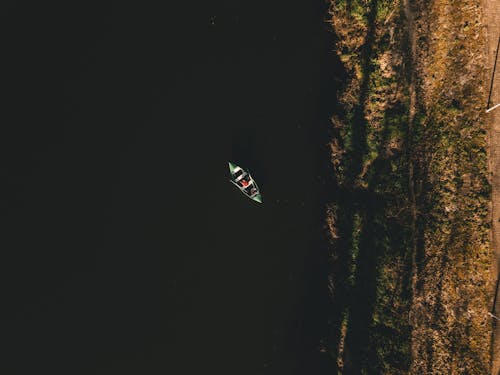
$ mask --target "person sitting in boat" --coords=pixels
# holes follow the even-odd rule
[[[246,179],[242,179],[241,182],[242,187],[246,187],[250,184],[249,183]]]

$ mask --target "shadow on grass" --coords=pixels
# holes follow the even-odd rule
[[[342,374],[381,373],[383,364],[375,346],[374,337],[381,337],[397,346],[404,340],[409,341],[409,334],[400,334],[384,324],[374,325],[373,317],[376,306],[382,256],[399,257],[404,261],[400,300],[408,300],[410,296],[411,257],[410,253],[408,225],[405,218],[409,217],[408,210],[402,213],[403,219],[391,219],[388,210],[401,204],[394,192],[385,193],[382,188],[393,180],[391,168],[391,159],[385,152],[390,136],[390,122],[395,116],[399,116],[407,110],[402,104],[386,111],[377,155],[366,174],[367,186],[361,188],[358,179],[364,168],[364,160],[368,152],[367,133],[368,124],[365,115],[365,104],[370,93],[370,79],[374,69],[372,61],[376,54],[375,44],[375,23],[378,0],[372,0],[369,5],[370,10],[367,16],[368,29],[365,43],[361,51],[361,63],[363,75],[358,103],[352,116],[351,148],[346,156],[349,158],[345,172],[345,184],[338,190],[337,205],[337,226],[339,237],[335,242],[334,257],[331,269],[333,280],[333,303],[330,315],[330,333],[328,344],[330,354],[336,361],[336,365],[342,363]],[[408,369],[409,359],[395,350],[384,359],[400,369]],[[406,170],[408,154],[403,153],[397,157],[402,171],[397,177],[406,184],[408,180]],[[342,321],[347,316],[344,332],[342,332]],[[403,186],[403,195],[408,196]],[[357,254],[352,255],[357,247]]]

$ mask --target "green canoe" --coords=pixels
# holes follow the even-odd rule
[[[245,170],[241,167],[233,163],[229,162],[229,169],[231,176],[230,181],[244,194],[251,199],[259,203],[262,203],[262,198],[258,187],[255,181],[252,177],[249,172]]]

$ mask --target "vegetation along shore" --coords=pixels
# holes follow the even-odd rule
[[[396,374],[488,374],[491,366],[491,304],[495,280],[493,276],[493,253],[490,241],[490,184],[488,178],[488,121],[484,110],[488,94],[486,35],[482,3],[478,0],[451,1],[365,0],[331,0],[329,21],[336,36],[335,48],[349,76],[338,99],[343,109],[332,116],[331,163],[339,193],[327,207],[327,226],[331,236],[329,289],[332,303],[327,347],[340,373]]]

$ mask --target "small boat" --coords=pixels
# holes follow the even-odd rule
[[[252,177],[249,172],[240,167],[233,163],[229,162],[229,169],[231,176],[230,180],[233,184],[237,186],[239,190],[245,194],[248,197],[257,202],[262,203],[262,198],[258,187],[255,181]]]

